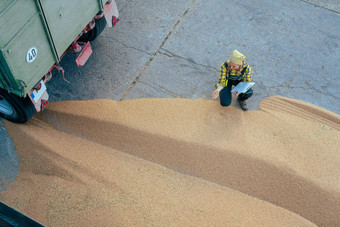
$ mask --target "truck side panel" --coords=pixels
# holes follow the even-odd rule
[[[1,51],[4,58],[11,71],[14,78],[16,79],[18,86],[22,86],[22,93],[25,94],[48,72],[50,68],[56,61],[48,36],[44,28],[44,25],[38,12],[36,13],[23,28],[11,40]],[[31,48],[36,48],[36,55],[34,61],[30,62],[26,59]]]
[[[80,1],[60,0],[56,1],[54,0],[40,0],[41,7],[48,25],[49,30],[53,39],[57,54],[59,59],[68,47],[85,27],[92,19],[101,9],[101,4],[96,0],[84,0]]]
[[[0,30],[1,34],[0,37],[0,47],[1,49],[19,32],[29,21],[37,12],[36,6],[33,0],[29,0],[21,1],[15,0],[9,1],[11,0],[0,0]]]

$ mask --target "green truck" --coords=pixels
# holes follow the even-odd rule
[[[37,112],[42,111],[48,102],[48,94],[45,84],[52,78],[52,69],[65,73],[59,64],[62,57],[68,52],[74,53],[76,62],[78,66],[83,66],[88,59],[92,52],[90,41],[93,41],[102,31],[107,26],[113,28],[118,21],[118,11],[114,0],[11,0],[0,0],[0,117],[16,123],[26,123]]]

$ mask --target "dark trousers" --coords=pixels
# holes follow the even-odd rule
[[[231,104],[232,100],[232,93],[231,95],[232,86],[236,86],[239,82],[242,82],[239,80],[228,80],[228,84],[221,90],[219,94],[220,100],[220,104],[223,106],[228,106]],[[243,101],[248,99],[249,98],[253,95],[253,90],[250,88],[246,93],[242,93],[238,95],[239,100]]]

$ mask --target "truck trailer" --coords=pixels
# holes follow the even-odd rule
[[[60,72],[64,75],[64,71],[59,63],[64,55],[68,52],[74,53],[76,64],[81,67],[85,64],[92,52],[90,42],[96,39],[105,27],[114,27],[118,21],[119,14],[114,0],[60,0],[56,1],[52,0],[0,0],[0,117],[16,123],[27,123],[35,113],[42,111],[48,102],[48,96],[46,84],[52,77],[52,70],[56,70]]]

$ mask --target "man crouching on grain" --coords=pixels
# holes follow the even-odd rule
[[[236,50],[234,50],[231,55],[229,60],[228,60],[221,65],[219,81],[216,85],[216,90],[212,94],[212,99],[216,99],[220,96],[220,104],[223,106],[229,106],[232,101],[232,94],[231,92],[232,86],[236,86],[239,82],[251,82],[251,67],[246,64],[244,60],[245,56]],[[252,96],[253,92],[251,88],[245,93],[240,93],[236,91],[234,93],[236,96],[241,108],[246,111],[248,108],[246,100]]]

